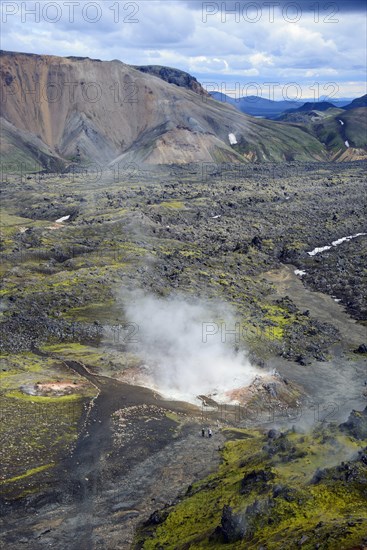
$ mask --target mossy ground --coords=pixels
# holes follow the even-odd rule
[[[51,358],[37,356],[31,353],[23,353],[15,355],[3,355],[0,359],[0,389],[1,409],[0,426],[1,442],[0,451],[2,467],[1,488],[2,496],[11,500],[43,489],[52,482],[52,468],[72,449],[76,442],[80,425],[85,411],[84,406],[96,392],[95,388],[67,369],[61,362]],[[34,394],[37,384],[54,384],[66,382],[70,385],[67,393],[53,392]]]
[[[265,358],[274,353],[283,354],[285,349],[292,348],[295,358],[309,342],[317,340],[320,347],[325,339],[319,326],[317,335],[308,333],[311,321],[295,313],[290,315],[271,302],[272,286],[260,275],[278,264],[278,255],[283,250],[300,253],[307,249],[313,228],[298,213],[303,198],[320,185],[320,169],[315,175],[315,183],[307,181],[308,189],[298,185],[299,173],[285,170],[278,176],[276,167],[253,167],[243,174],[236,169],[213,179],[207,174],[180,173],[180,187],[176,182],[176,175],[165,176],[152,172],[146,184],[146,174],[135,172],[129,181],[118,181],[114,178],[96,183],[81,174],[30,176],[19,181],[15,177],[5,185],[3,226],[6,236],[3,246],[3,288],[1,292],[6,300],[1,316],[6,321],[13,312],[31,312],[35,308],[52,318],[88,326],[97,321],[110,326],[123,319],[122,307],[116,308],[116,296],[123,295],[122,289],[134,286],[146,289],[163,296],[174,293],[176,288],[194,297],[218,298],[232,305],[244,328],[241,344]],[[22,202],[14,200],[10,187],[15,185],[22,195]],[[66,222],[56,225],[54,221],[66,213],[72,217]],[[290,328],[297,321],[297,332],[302,334],[303,344]],[[293,219],[297,214],[297,221],[288,232],[287,219]],[[335,231],[328,218],[324,220],[329,234]],[[283,197],[293,194],[295,199],[288,203]],[[268,208],[268,216],[265,220],[261,211]],[[273,181],[279,181],[280,189],[273,185]],[[285,214],[291,205],[292,216]]]
[[[140,366],[143,360],[131,352],[118,349],[110,348],[110,349],[78,343],[65,343],[63,344],[51,344],[42,346],[42,350],[48,353],[54,354],[55,356],[64,358],[66,360],[73,360],[80,361],[88,365],[88,367],[93,373],[111,376],[117,376],[122,373],[127,369]],[[117,336],[111,335],[111,343],[118,347],[118,340],[119,336],[117,332]],[[121,333],[120,339],[123,343],[123,336]]]
[[[105,175],[98,182],[89,174],[29,174],[27,178],[13,174],[1,184],[3,213],[1,217],[1,273],[2,277],[0,321],[4,336],[5,370],[1,372],[3,411],[1,427],[10,444],[4,456],[8,480],[56,462],[74,443],[84,401],[95,391],[85,387],[73,401],[55,397],[33,399],[22,391],[20,386],[44,380],[55,381],[65,375],[57,356],[83,361],[98,373],[116,376],[125,368],[139,364],[139,359],[129,355],[124,341],[106,340],[106,331],[126,321],[123,306],[129,290],[138,288],[160,296],[174,295],[178,291],[192,299],[220,300],[230,304],[241,325],[240,347],[248,349],[259,359],[269,360],[276,355],[293,359],[305,352],[312,358],[326,352],[338,338],[325,324],[319,324],[289,303],[275,303],[274,287],[263,275],[271,269],[277,269],[281,262],[307,262],[306,270],[318,262],[305,255],[309,249],[361,229],[365,206],[361,188],[364,165],[266,165],[209,167],[199,166],[134,172],[124,179]],[[49,468],[14,482],[15,495],[30,488],[24,481],[43,476]],[[29,352],[34,344],[56,358],[40,359]],[[340,294],[349,282],[335,269]],[[55,220],[69,214],[71,219],[60,225]],[[37,337],[35,341],[28,326],[34,324]],[[356,270],[358,277],[365,276],[365,272]],[[100,343],[108,344],[106,351]]]
[[[323,428],[307,435],[290,432],[272,440],[256,431],[242,431],[241,438],[229,441],[222,451],[222,463],[218,471],[202,481],[190,486],[186,496],[175,505],[161,511],[161,519],[156,522],[148,522],[139,530],[134,547],[149,550],[163,548],[167,549],[208,548],[245,548],[249,550],[259,548],[291,550],[300,546],[308,550],[316,548],[347,550],[360,543],[367,532],[367,512],[365,507],[367,484],[366,466],[361,463],[359,480],[349,484],[332,476],[336,466],[345,455],[355,456],[363,443],[341,434],[336,428]],[[247,516],[251,527],[244,539],[225,543],[215,535],[216,528],[220,526],[223,507],[230,505],[234,514]],[[253,472],[270,472],[270,481],[249,483],[243,490],[243,479]],[[328,468],[331,474],[317,483],[311,482],[317,468]],[[240,429],[227,431],[230,437],[238,437]],[[261,512],[251,513],[251,507],[255,504]]]

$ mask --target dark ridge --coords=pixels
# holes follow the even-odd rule
[[[192,90],[201,95],[209,95],[200,84],[195,77],[186,72],[179,69],[163,66],[156,65],[152,65],[140,66],[132,65],[133,68],[147,74],[150,74],[156,76],[169,83]]]
[[[349,110],[362,107],[367,107],[367,94],[365,94],[365,95],[359,98],[354,99],[351,103],[343,107],[345,110]]]

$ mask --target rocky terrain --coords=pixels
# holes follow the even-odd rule
[[[174,84],[177,86],[189,89],[203,96],[209,97],[209,93],[205,90],[195,77],[183,71],[173,68],[169,67],[152,65],[146,66],[134,66],[134,68],[142,72],[154,75],[169,83]]]
[[[367,543],[367,527],[366,506],[367,488],[366,421],[367,413],[366,409],[362,412],[353,411],[347,423],[326,430],[321,427],[309,435],[300,434],[293,431],[283,432],[271,430],[265,435],[243,430],[241,434],[242,439],[228,442],[222,453],[222,462],[219,470],[204,480],[190,486],[185,496],[173,505],[153,513],[140,529],[135,541],[135,548],[154,549],[163,548],[219,548],[274,549],[281,548],[290,549],[299,547],[307,549],[364,549]],[[352,460],[339,462],[346,452]]]
[[[366,546],[366,385],[367,381],[366,286],[367,227],[366,220],[365,108],[315,112],[304,121],[277,122],[255,119],[211,99],[190,75],[165,67],[132,67],[121,62],[1,52],[1,184],[0,428],[2,545],[10,550],[44,548],[64,549],[191,548],[324,549],[361,550]]]
[[[334,548],[338,536],[346,549],[363,548],[365,483],[363,449],[366,444],[356,412],[341,431],[328,423],[344,424],[352,409],[362,411],[365,406],[366,354],[365,277],[367,230],[365,223],[365,163],[296,163],[248,165],[206,163],[145,169],[135,164],[122,165],[121,171],[3,174],[1,230],[2,245],[1,372],[1,425],[3,476],[2,482],[3,544],[8,548],[84,548],[177,547],[175,536],[195,547],[226,544],[250,548],[250,536],[260,547],[272,532],[270,548],[307,547]],[[238,339],[228,336],[227,347],[246,357],[259,374],[246,390],[231,394],[244,405],[225,403],[216,396],[203,395],[196,405],[161,398],[158,390],[130,385],[147,360],[144,340],[131,314],[137,289],[162,301],[176,300],[187,308],[202,303],[201,322],[214,322],[219,332],[233,330],[235,320],[239,325]],[[213,427],[213,439],[201,438],[201,425]],[[211,496],[206,517],[199,515],[209,489]],[[170,504],[187,493],[177,511]],[[244,508],[250,523],[246,530],[241,519]],[[192,531],[191,513],[198,519],[197,531]],[[316,523],[310,518],[311,508],[321,517]],[[258,449],[256,464],[247,457]],[[278,429],[274,438],[266,435],[270,429]],[[288,534],[283,526],[293,518]],[[268,524],[259,523],[260,512]],[[228,436],[231,441],[219,452]]]

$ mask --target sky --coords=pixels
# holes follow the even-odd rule
[[[129,64],[145,65],[150,64],[175,67],[193,74],[208,91],[220,91],[234,97],[258,95],[267,99],[326,99],[330,101],[339,97],[358,97],[366,93],[366,58],[367,38],[366,5],[364,0],[327,1],[299,0],[294,2],[282,0],[228,1],[172,0],[66,0],[20,1],[0,0],[1,14],[1,48],[5,50],[65,56],[79,56],[109,60],[118,59]]]

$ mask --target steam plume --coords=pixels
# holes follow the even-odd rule
[[[219,331],[215,334],[206,334],[206,327],[211,325],[219,327],[221,318],[227,327],[234,327],[233,313],[226,307],[202,302],[190,303],[182,298],[164,299],[136,294],[126,307],[127,319],[139,326],[138,341],[134,350],[141,355],[150,369],[154,384],[160,393],[192,401],[193,396],[216,393],[222,395],[225,391],[249,384],[257,373],[256,369],[252,367],[243,352],[236,352],[234,348],[234,340]]]

